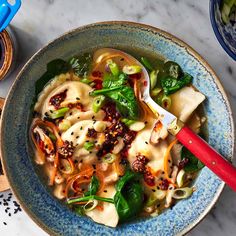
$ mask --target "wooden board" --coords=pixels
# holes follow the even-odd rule
[[[0,175],[0,192],[4,191],[10,188],[9,184],[5,176],[6,175]],[[0,112],[1,114],[2,108],[4,104],[5,99],[4,99],[0,97]]]

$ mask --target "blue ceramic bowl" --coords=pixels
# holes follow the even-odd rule
[[[231,161],[233,155],[234,137],[234,131],[231,110],[225,93],[216,75],[209,65],[190,47],[170,34],[153,27],[129,22],[103,22],[82,27],[68,33],[55,40],[35,54],[24,67],[18,76],[10,91],[3,111],[1,131],[1,147],[4,169],[14,193],[25,210],[35,222],[51,235],[68,235],[72,236],[79,235],[157,235],[162,236],[183,235],[200,222],[216,202],[225,184],[207,168],[203,169],[194,183],[196,190],[190,198],[179,202],[171,209],[169,209],[159,216],[154,218],[141,219],[120,225],[115,229],[103,226],[93,222],[88,218],[78,216],[59,201],[54,198],[43,180],[38,174],[38,169],[33,160],[34,153],[29,143],[28,131],[32,116],[30,111],[30,107],[34,94],[35,83],[45,70],[47,62],[57,58],[67,58],[75,54],[101,47],[112,47],[132,51],[140,51],[144,54],[161,54],[165,57],[180,64],[183,69],[194,77],[194,85],[208,97],[204,105],[206,114],[208,119],[209,143]]]
[[[220,10],[220,5],[222,1],[223,0],[210,0],[210,18],[213,29],[216,36],[219,42],[223,48],[228,54],[230,56],[235,60],[236,60],[236,24],[233,26],[226,25],[222,22]]]

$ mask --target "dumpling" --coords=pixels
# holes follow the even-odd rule
[[[181,121],[186,122],[187,120],[196,108],[204,101],[205,97],[202,93],[198,92],[195,88],[191,86],[192,87],[185,87],[175,93],[170,96],[171,98],[172,103],[171,105],[170,112],[172,113],[180,119]]]
[[[114,204],[112,203],[103,202],[103,210],[101,211],[97,209],[96,208],[91,211],[87,212],[86,215],[90,217],[94,221],[98,223],[106,225],[106,226],[115,227],[117,226],[119,219],[119,217]],[[109,198],[113,198],[116,192],[115,187],[111,185],[110,185],[106,187],[107,192],[104,192],[99,196]]]

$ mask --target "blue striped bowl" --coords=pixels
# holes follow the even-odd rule
[[[141,219],[120,225],[115,229],[103,226],[93,222],[88,218],[78,216],[59,201],[54,198],[42,179],[38,174],[39,170],[33,161],[33,151],[29,144],[28,131],[32,116],[30,111],[30,107],[34,94],[35,83],[45,70],[47,62],[57,58],[67,58],[75,54],[101,47],[111,47],[133,51],[140,51],[144,54],[161,54],[165,57],[180,64],[183,69],[194,77],[194,85],[208,97],[204,107],[208,119],[209,143],[231,161],[233,156],[234,140],[234,130],[231,110],[225,93],[215,73],[205,60],[190,47],[180,40],[168,33],[154,27],[128,22],[103,22],[82,27],[72,31],[51,42],[32,57],[19,74],[9,93],[3,112],[1,131],[1,147],[4,169],[14,193],[25,210],[36,223],[51,235],[68,235],[72,236],[79,235],[157,235],[162,236],[183,235],[200,222],[216,202],[225,184],[206,167],[202,170],[195,182],[196,190],[190,198],[179,202],[171,209],[167,210],[158,217]]]

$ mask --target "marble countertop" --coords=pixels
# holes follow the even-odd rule
[[[122,0],[118,1],[114,0],[72,0],[68,1],[60,0],[22,0],[22,6],[20,11],[12,22],[20,45],[20,54],[15,72],[6,80],[0,82],[0,96],[5,97],[17,73],[25,62],[40,48],[48,42],[69,30],[82,25],[101,21],[116,20],[121,20],[134,21],[152,25],[167,31],[177,36],[193,47],[197,51],[206,59],[216,72],[221,79],[222,83],[225,88],[231,102],[234,115],[236,118],[236,62],[231,59],[223,50],[216,39],[210,24],[209,13],[209,2],[206,0],[167,0]],[[206,218],[193,230],[187,235],[196,236],[222,236],[220,235],[229,236],[235,235],[236,229],[236,194],[226,187],[223,192],[217,203]],[[14,198],[9,191],[0,194],[0,235],[17,236],[42,236],[47,235],[22,211],[13,212],[18,208]],[[4,205],[3,198],[9,198],[9,206]]]

